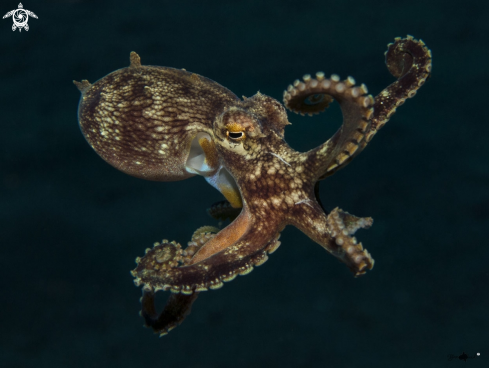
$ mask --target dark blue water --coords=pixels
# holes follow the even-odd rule
[[[394,3],[390,1],[147,1],[24,1],[24,8],[33,11],[39,19],[29,18],[29,31],[12,31],[12,17],[0,21],[0,186],[1,245],[0,362],[1,367],[355,367],[452,367],[464,364],[460,359],[448,360],[447,355],[482,353],[479,358],[466,360],[467,366],[486,366],[489,355],[488,282],[489,170],[487,109],[489,84],[488,5],[481,1],[452,2],[418,1]],[[353,77],[375,95],[393,81],[383,62],[387,43],[409,34],[422,39],[433,52],[433,75],[412,100],[406,102],[361,155],[345,169],[322,182],[321,199],[327,211],[337,206],[356,215],[374,217],[374,227],[356,234],[376,260],[374,270],[355,280],[346,267],[295,228],[286,228],[281,237],[282,245],[266,264],[217,291],[203,292],[186,321],[164,338],[156,338],[138,315],[140,291],[134,286],[129,272],[147,247],[164,238],[186,243],[197,227],[217,224],[204,210],[222,197],[200,177],[169,183],[148,182],[125,175],[105,163],[87,144],[77,124],[78,91],[71,80],[95,80],[129,64],[129,53],[136,50],[145,64],[184,68],[217,81],[241,97],[260,92],[281,100],[283,91],[294,79],[320,71]],[[339,108],[335,106],[315,119],[289,114],[292,125],[286,128],[287,142],[301,152],[326,141],[342,123]],[[1,2],[2,15],[18,7],[16,1]]]

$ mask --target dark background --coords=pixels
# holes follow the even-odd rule
[[[489,135],[487,116],[489,81],[488,67],[489,4],[481,1],[282,1],[24,1],[24,8],[33,11],[40,19],[29,19],[30,31],[11,32],[12,18],[0,21],[0,152],[1,156],[0,237],[1,302],[0,307],[0,366],[5,367],[353,367],[450,367],[465,364],[459,359],[448,361],[447,354],[482,353],[480,358],[467,360],[467,366],[486,366],[489,355],[488,284],[489,167],[487,150]],[[356,234],[377,261],[373,270],[355,280],[346,267],[293,227],[282,233],[280,248],[265,265],[215,291],[202,293],[187,321],[163,339],[151,334],[138,315],[140,290],[134,286],[129,272],[146,247],[163,238],[186,243],[197,227],[217,224],[204,210],[222,197],[200,177],[169,183],[148,182],[125,175],[103,162],[84,140],[77,123],[78,92],[71,80],[87,79],[92,82],[128,64],[130,51],[137,51],[145,64],[184,68],[217,81],[239,95],[251,96],[258,91],[281,100],[283,91],[294,79],[320,71],[353,77],[375,95],[393,81],[385,66],[383,53],[396,36],[422,38],[433,53],[433,77],[400,109],[361,155],[346,168],[322,183],[321,198],[328,211],[337,206],[358,216],[373,216],[374,227]],[[314,118],[288,115],[293,125],[286,128],[286,138],[293,148],[304,151],[323,143],[340,126],[341,114],[335,105],[327,113]],[[17,1],[1,1],[2,15],[18,6]]]

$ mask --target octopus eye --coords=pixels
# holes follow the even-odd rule
[[[232,140],[236,141],[240,141],[244,139],[245,137],[245,133],[241,131],[237,132],[233,132],[227,131],[227,136]]]
[[[321,103],[324,99],[325,95],[323,94],[313,94],[315,95],[311,95],[304,99],[304,103],[307,105],[315,105]]]

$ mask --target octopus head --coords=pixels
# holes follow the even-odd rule
[[[228,108],[218,116],[213,125],[213,130],[218,150],[220,150],[224,157],[229,156],[232,160],[236,160],[240,157],[249,160],[257,157],[271,146],[280,145],[283,141],[284,127],[289,124],[285,109],[278,101],[260,93],[258,93],[252,97],[245,99]]]

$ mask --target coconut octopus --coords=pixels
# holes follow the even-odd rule
[[[148,180],[174,181],[200,174],[227,199],[214,205],[209,210],[210,215],[219,220],[230,219],[231,223],[222,230],[207,225],[196,231],[185,249],[177,242],[165,240],[147,249],[145,256],[136,258],[137,267],[132,271],[137,286],[143,285],[142,314],[146,325],[163,336],[183,321],[200,292],[219,288],[239,275],[246,275],[256,266],[262,265],[280,245],[279,236],[287,224],[295,226],[333,255],[346,264],[356,277],[373,268],[374,260],[353,235],[358,229],[371,227],[372,219],[357,217],[338,208],[326,213],[318,197],[319,182],[344,167],[364,149],[378,131],[407,99],[413,97],[431,74],[431,53],[422,41],[409,36],[388,45],[386,60],[388,71],[398,79],[373,98],[364,84],[357,86],[352,76],[342,80],[334,74],[327,78],[323,72],[305,76],[288,87],[283,96],[284,105],[273,98],[259,93],[249,98],[240,99],[230,91],[212,80],[185,70],[156,66],[143,66],[135,51],[130,54],[130,66],[116,71],[91,84],[86,80],[74,82],[81,92],[78,114],[80,128],[91,147],[108,163],[127,174]],[[312,115],[323,112],[334,99],[339,103],[343,116],[343,125],[329,140],[307,152],[297,152],[284,141],[284,127],[289,124],[285,107],[296,113]],[[154,292],[167,289],[172,292],[163,311],[158,313],[154,305]]]

